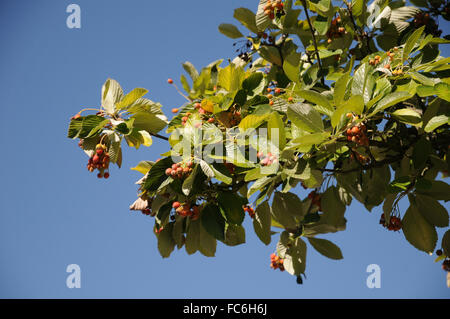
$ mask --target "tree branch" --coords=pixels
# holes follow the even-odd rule
[[[310,28],[313,40],[313,43],[315,48],[315,52],[320,70],[321,70],[321,81],[323,85],[325,84],[325,80],[324,78],[322,65],[318,50],[317,43],[315,35],[315,30],[311,22],[307,8],[305,0],[302,0],[302,4],[304,8],[306,17]]]
[[[167,141],[169,140],[168,137],[163,136],[156,133],[150,133],[150,135],[163,140]]]
[[[323,172],[329,172],[342,174],[347,173],[364,170],[368,170],[370,169],[379,167],[399,161],[403,158],[404,154],[403,155],[402,153],[398,155],[390,158],[385,159],[381,161],[375,162],[369,163],[371,164],[361,165],[360,167],[349,169],[336,169],[316,168],[316,169]]]

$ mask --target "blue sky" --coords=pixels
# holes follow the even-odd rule
[[[0,297],[5,298],[336,298],[449,298],[449,290],[445,284],[445,274],[431,256],[418,251],[408,244],[401,233],[388,232],[378,224],[382,208],[375,208],[370,214],[356,201],[347,211],[347,231],[323,236],[339,245],[345,257],[340,261],[329,260],[308,247],[307,278],[304,285],[296,285],[294,277],[269,268],[269,255],[274,249],[277,237],[270,246],[264,246],[253,233],[251,223],[247,218],[247,244],[231,248],[219,243],[216,258],[207,258],[197,253],[189,257],[183,250],[175,251],[169,259],[162,259],[157,250],[155,237],[152,232],[153,219],[143,215],[130,213],[127,206],[136,199],[136,181],[141,175],[128,169],[143,159],[155,159],[166,150],[166,144],[156,140],[151,148],[125,150],[122,169],[113,168],[109,180],[100,180],[86,170],[87,156],[66,135],[69,118],[84,106],[99,105],[101,84],[109,77],[119,80],[126,92],[137,86],[149,89],[147,97],[164,105],[164,110],[169,114],[171,108],[183,104],[183,99],[165,82],[169,76],[177,80],[182,72],[181,63],[188,60],[199,68],[218,58],[234,58],[232,41],[219,33],[216,28],[220,22],[233,22],[233,9],[241,5],[256,10],[256,1],[157,1],[135,0],[131,1],[77,0],[81,8],[82,25],[80,30],[66,28],[66,8],[72,1],[15,1],[2,1],[0,5],[0,38],[2,45],[0,56],[0,98],[2,105],[0,173],[2,184],[0,196]],[[381,289],[369,289],[366,285],[366,267],[373,263],[381,266]],[[81,268],[81,289],[66,288],[66,266],[77,263]],[[447,48],[443,54],[450,55]]]

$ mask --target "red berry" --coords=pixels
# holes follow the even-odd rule
[[[181,206],[180,202],[176,201],[174,202],[173,202],[172,206],[175,210],[176,209]]]
[[[95,164],[99,163],[100,159],[100,158],[97,154],[95,155],[94,156],[92,160],[93,163]]]
[[[167,168],[165,172],[166,175],[171,175],[172,171],[172,169],[171,168]]]
[[[107,179],[109,178],[110,174],[107,172],[104,173],[104,178]]]
[[[98,173],[97,176],[98,178],[102,178],[103,177],[102,173]]]

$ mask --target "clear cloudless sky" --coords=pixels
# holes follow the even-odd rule
[[[254,234],[250,221],[246,218],[247,243],[237,247],[227,247],[219,242],[215,258],[207,258],[197,253],[189,257],[184,250],[175,251],[169,259],[162,259],[157,250],[152,218],[127,210],[138,194],[135,182],[142,175],[128,169],[144,159],[156,159],[168,146],[155,138],[152,148],[125,149],[122,169],[112,168],[110,179],[100,180],[86,170],[87,157],[78,147],[76,142],[66,138],[69,118],[83,107],[99,106],[101,86],[108,77],[118,80],[126,92],[138,86],[150,89],[147,97],[164,105],[164,111],[170,116],[170,109],[182,104],[183,100],[166,81],[171,76],[177,82],[182,71],[181,63],[189,59],[198,69],[217,59],[234,58],[233,41],[218,33],[217,26],[223,22],[233,22],[233,9],[242,5],[256,11],[257,0],[198,1],[96,0],[40,0],[0,1],[0,100],[2,111],[0,165],[1,188],[0,197],[0,297],[5,298],[449,298],[450,291],[445,284],[445,274],[431,256],[417,250],[407,243],[402,233],[388,232],[378,224],[381,208],[375,208],[369,213],[356,200],[346,212],[347,231],[322,236],[341,246],[345,259],[336,261],[325,258],[308,246],[307,277],[303,285],[297,285],[293,276],[269,269],[269,254],[275,250],[277,235],[269,246],[263,245]],[[81,29],[69,29],[66,25],[66,8],[71,2],[81,6]],[[66,266],[77,263],[81,268],[81,289],[66,288]],[[381,289],[369,289],[366,285],[368,264],[378,264],[381,268]],[[448,32],[448,24],[442,24],[441,29]],[[443,55],[449,56],[450,51],[444,48]],[[402,203],[403,213],[407,207]]]

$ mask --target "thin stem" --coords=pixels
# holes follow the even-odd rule
[[[168,137],[163,136],[158,134],[152,133],[150,133],[150,135],[163,140],[167,141],[169,140]]]
[[[187,101],[191,102],[193,101],[189,98],[179,90],[175,83],[172,84],[180,95],[184,97]]]
[[[317,58],[318,64],[322,74],[321,75],[321,81],[324,86],[325,83],[321,60],[320,58],[315,35],[315,30],[311,22],[305,0],[302,0],[302,4],[304,8],[306,17],[308,22],[309,28],[310,28],[313,40],[313,42],[315,49],[315,53]]]
[[[402,153],[398,155],[381,161],[370,163],[372,164],[361,165],[360,167],[349,169],[344,169],[346,170],[340,169],[336,169],[316,168],[316,169],[323,172],[342,173],[340,174],[354,172],[364,170],[368,170],[374,168],[383,166],[386,164],[390,164],[398,161],[402,159],[404,154]]]

